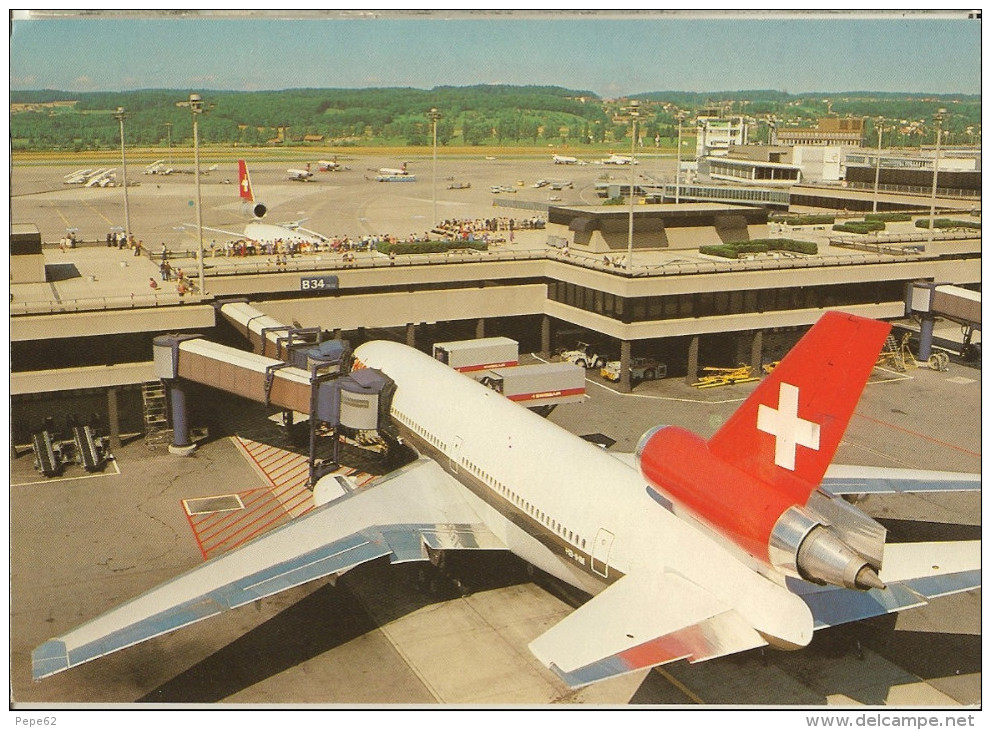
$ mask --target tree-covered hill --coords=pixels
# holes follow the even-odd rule
[[[630,126],[625,114],[626,100],[603,100],[592,92],[551,86],[476,85],[463,87],[443,86],[434,88],[300,89],[248,92],[198,90],[209,110],[199,120],[203,144],[258,145],[275,140],[286,146],[312,141],[334,146],[379,145],[430,145],[432,132],[428,111],[435,107],[441,115],[436,129],[440,145],[627,144]],[[798,94],[769,90],[706,93],[667,91],[638,94],[642,107],[641,135],[647,139],[676,137],[676,118],[681,111],[690,116],[704,109],[748,117],[756,124],[773,115],[782,126],[809,126],[825,115],[883,117],[908,131],[890,136],[891,144],[915,146],[933,141],[931,117],[936,108],[946,107],[951,115],[945,126],[953,143],[980,141],[980,98],[976,96],[865,92]],[[54,90],[11,91],[10,135],[13,149],[64,150],[109,149],[119,144],[119,127],[112,114],[120,106],[127,111],[126,136],[130,146],[158,147],[191,145],[192,123],[186,102],[190,91],[151,89],[134,91],[76,93]],[[869,123],[864,134],[873,134]]]

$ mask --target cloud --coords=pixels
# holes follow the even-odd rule
[[[218,77],[213,74],[206,74],[204,75],[200,75],[188,77],[188,83],[191,85],[208,85],[217,83]]]
[[[30,74],[23,76],[11,76],[10,83],[12,87],[24,86],[29,88],[35,86],[37,82],[37,77]]]
[[[90,76],[82,75],[74,78],[70,83],[70,87],[74,90],[89,90],[94,88],[94,81]]]

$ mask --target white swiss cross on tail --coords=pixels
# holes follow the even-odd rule
[[[774,464],[794,472],[797,447],[800,445],[818,451],[820,439],[820,425],[798,417],[798,406],[799,388],[781,381],[779,389],[777,410],[761,403],[758,408],[757,419],[758,430],[775,436],[775,451]]]

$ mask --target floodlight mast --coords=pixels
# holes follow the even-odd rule
[[[629,102],[628,112],[631,118],[632,129],[631,140],[630,172],[629,209],[628,242],[628,248],[626,266],[628,272],[632,271],[633,253],[634,205],[635,171],[635,150],[637,127],[637,120],[639,116],[639,108],[640,104],[639,100],[633,99]]]

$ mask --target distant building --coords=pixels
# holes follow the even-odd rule
[[[731,148],[748,144],[748,130],[747,125],[743,117],[725,117],[717,116],[715,110],[703,110],[697,117],[698,134],[696,140],[696,157],[700,159],[704,157],[726,155]]]
[[[862,147],[863,129],[863,118],[848,118],[826,117],[819,120],[815,128],[800,128],[778,127],[773,142],[777,144],[790,145],[837,145],[857,147]]]
[[[845,166],[845,179],[852,187],[873,187],[876,176],[881,189],[921,192],[931,189],[935,156],[934,150],[928,147],[915,154],[906,151],[876,150],[861,150],[846,155]],[[951,149],[941,151],[938,168],[937,184],[942,195],[955,195],[976,196],[981,193],[981,157],[979,149]]]

